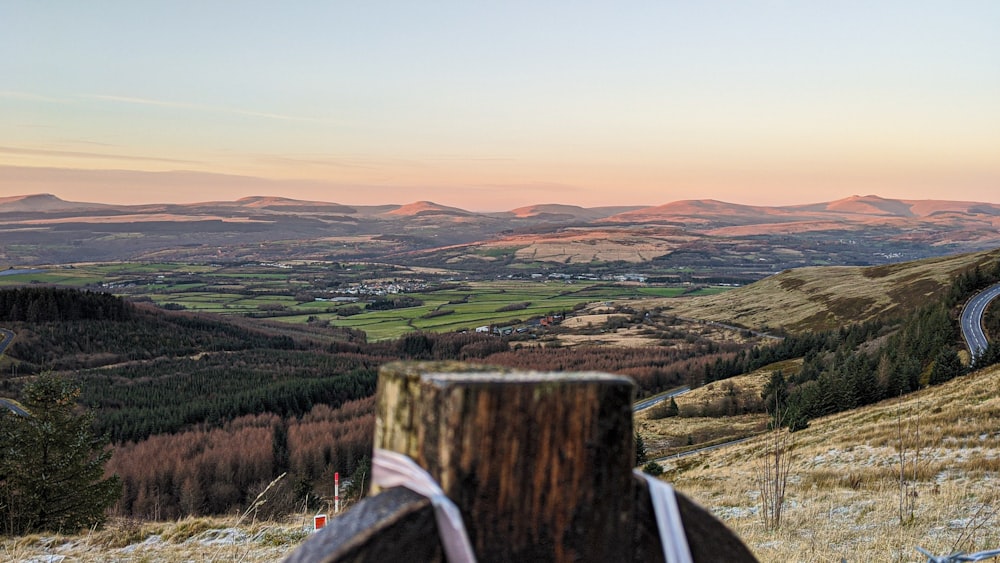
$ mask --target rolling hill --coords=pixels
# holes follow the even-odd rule
[[[955,277],[964,270],[1000,260],[1000,249],[881,266],[863,267],[812,267],[786,271],[740,288],[716,295],[668,301],[672,312],[682,316],[733,324],[755,329],[780,328],[795,332],[836,328],[852,322],[862,322],[877,316],[908,312],[917,306],[934,299],[946,291]]]

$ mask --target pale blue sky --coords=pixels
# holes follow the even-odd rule
[[[66,198],[125,202],[224,199],[258,194],[264,178],[271,195],[352,203],[404,203],[422,198],[473,209],[508,209],[529,203],[658,204],[678,199],[713,198],[746,203],[801,203],[875,192],[886,197],[993,200],[1000,189],[1000,2],[787,2],[463,2],[19,1],[0,1],[0,164],[21,169],[0,169],[0,196],[48,191]],[[132,184],[144,184],[152,174],[179,170],[231,175],[215,184],[210,175],[171,184],[165,175],[147,191],[108,179],[105,170],[135,172]],[[75,182],[58,169],[82,169]],[[230,176],[247,176],[245,188]]]

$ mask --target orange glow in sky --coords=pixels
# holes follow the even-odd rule
[[[896,198],[999,201],[1000,162],[1000,2],[835,2],[573,3],[381,2],[375,3],[297,2],[290,6],[265,3],[143,2],[94,1],[63,4],[58,11],[30,1],[4,5],[0,65],[0,197],[45,192],[70,200],[116,203],[193,202],[268,195],[351,204],[384,204],[428,200],[472,210],[506,210],[529,204],[656,205],[680,199],[709,198],[748,204],[790,204],[834,200],[859,192]]]

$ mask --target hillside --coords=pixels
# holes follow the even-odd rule
[[[410,216],[469,216],[474,214],[467,211],[457,208],[440,205],[433,202],[425,201],[420,201],[405,205],[386,213],[389,216],[401,216],[405,217]]]
[[[666,463],[666,477],[676,488],[706,506],[737,532],[762,561],[823,561],[920,560],[914,546],[922,546],[935,554],[1000,548],[1000,482],[996,479],[1000,465],[1000,436],[996,422],[1000,416],[1000,367],[995,366],[907,396],[812,421],[809,428],[789,435],[792,459],[782,526],[778,532],[764,532],[760,520],[756,477],[768,446],[767,437]],[[900,483],[900,454],[906,463]]]
[[[0,197],[0,211],[5,213],[12,212],[69,212],[90,211],[97,212],[113,206],[96,203],[82,203],[66,201],[51,194],[32,194],[18,196]]]
[[[864,267],[810,267],[786,271],[723,294],[662,302],[676,315],[733,324],[755,329],[780,328],[795,332],[836,328],[852,322],[861,322],[878,316],[907,311],[936,297],[946,290],[956,275],[962,271],[1000,259],[1000,249],[882,266]]]
[[[520,218],[531,218],[542,219],[555,222],[570,221],[592,221],[642,208],[634,206],[586,208],[574,205],[554,204],[537,204],[514,209],[500,215],[510,215]]]

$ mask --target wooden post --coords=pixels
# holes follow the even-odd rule
[[[663,561],[663,555],[645,482],[631,473],[635,456],[631,406],[635,386],[629,378],[597,373],[553,373],[519,372],[453,363],[396,363],[382,368],[377,389],[375,447],[406,454],[429,472],[460,510],[478,561]],[[372,561],[368,549],[384,554],[392,543],[403,560],[416,551],[442,558],[436,535],[422,536],[412,530],[425,530],[434,517],[427,501],[409,495],[398,513],[377,499],[397,490],[382,492],[373,487],[373,496],[333,522],[293,554],[291,561]],[[695,560],[753,561],[753,557],[727,529],[686,499],[678,500],[688,536],[708,544],[712,552],[707,557],[702,546],[690,546]],[[402,538],[418,537],[435,547],[399,545]],[[385,511],[381,520],[371,515],[376,503]],[[719,542],[696,536],[707,534],[728,537]],[[363,512],[367,522],[364,528],[356,522]],[[727,550],[719,560],[719,545]]]

